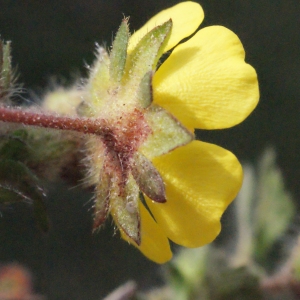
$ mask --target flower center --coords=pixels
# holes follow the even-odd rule
[[[118,179],[121,193],[128,177],[129,172],[133,163],[133,156],[137,151],[141,144],[143,144],[152,132],[151,128],[147,122],[142,111],[138,109],[134,109],[132,112],[124,114],[116,119],[109,121],[110,125],[108,126],[106,132],[102,135],[102,140],[104,144],[107,158],[105,164],[105,166],[111,175],[113,175],[116,179],[116,173]]]

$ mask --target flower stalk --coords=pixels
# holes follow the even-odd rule
[[[76,117],[60,116],[52,114],[48,114],[15,108],[0,107],[0,121],[5,122],[20,123],[23,125],[28,125],[46,128],[61,130],[65,130],[74,131],[87,134],[94,134],[102,136],[108,134],[109,129],[106,121],[100,118],[92,118]]]

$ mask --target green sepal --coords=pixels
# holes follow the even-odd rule
[[[139,189],[134,179],[131,174],[129,174],[123,192],[116,186],[110,190],[110,198],[111,212],[115,221],[128,237],[134,241],[139,246],[141,242],[140,229],[140,214],[138,205],[139,197]]]
[[[85,180],[85,186],[94,186],[94,203],[93,207],[94,211],[94,216],[93,229],[95,230],[99,228],[105,221],[107,217],[109,210],[109,198],[111,186],[111,174],[108,173],[109,169],[104,167],[106,165],[110,162],[111,157],[107,155],[106,150],[102,141],[100,137],[93,135],[91,135],[86,138],[86,151],[87,156],[83,162],[85,163],[87,172]]]
[[[5,160],[0,160],[0,203],[5,204],[9,204],[17,202],[26,201],[32,201],[33,205],[35,218],[39,226],[43,231],[47,231],[49,226],[48,224],[48,220],[44,203],[45,195],[44,191],[41,187],[38,179],[29,169],[26,165],[20,162],[10,159]]]
[[[111,86],[109,71],[110,60],[107,51],[102,47],[97,47],[96,59],[93,65],[90,69],[90,74],[89,79],[87,83],[87,94],[90,95],[85,98],[86,102],[91,105],[92,109],[94,110],[96,114],[101,111],[102,106],[106,103],[107,95],[108,91],[110,90]]]
[[[126,66],[126,75],[129,85],[138,87],[139,83],[147,72],[155,70],[158,61],[162,54],[170,36],[172,28],[172,20],[169,20],[161,25],[156,27],[147,33],[140,41],[134,50],[129,54],[128,58],[128,62]]]
[[[142,79],[139,85],[137,93],[137,97],[138,101],[142,108],[146,108],[150,106],[153,100],[153,96],[152,83],[153,72],[151,71],[150,71],[146,73]]]
[[[162,203],[166,202],[165,188],[163,180],[159,173],[155,168],[151,162],[142,154],[136,151],[133,158],[134,162],[131,167],[132,174],[141,191],[145,194],[152,200],[156,202]]]
[[[145,114],[148,123],[152,130],[152,133],[143,144],[140,148],[139,151],[145,155],[149,159],[156,157],[169,152],[180,146],[182,146],[190,142],[194,139],[194,134],[187,129],[172,115],[162,108],[156,105],[151,105],[147,110]]]
[[[111,54],[110,52],[110,62],[109,71],[112,82],[119,83],[121,80],[123,76],[126,61],[127,53],[127,48],[130,35],[128,25],[128,20],[126,17],[122,22],[119,29],[113,42]]]

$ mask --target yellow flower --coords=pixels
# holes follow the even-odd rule
[[[110,213],[120,230],[122,237],[135,246],[148,258],[158,263],[164,263],[172,257],[169,240],[187,247],[198,247],[213,241],[220,232],[220,217],[239,191],[242,180],[242,168],[235,156],[230,152],[218,146],[194,140],[193,132],[195,128],[206,129],[215,129],[231,127],[244,120],[256,106],[259,96],[257,78],[254,68],[244,62],[245,54],[237,35],[222,26],[213,26],[202,29],[186,42],[178,45],[180,41],[195,32],[204,18],[203,10],[198,3],[187,1],[160,12],[129,38],[128,20],[124,19],[115,38],[110,55],[103,48],[99,48],[96,63],[91,67],[90,76],[82,90],[83,101],[75,111],[84,118],[79,121],[95,125],[94,135],[87,135],[87,153],[85,162],[88,170],[86,178],[87,184],[95,186],[95,208],[94,229],[99,228]],[[157,70],[157,63],[161,55],[174,48],[173,52]]]
[[[141,245],[137,245],[121,230],[122,237],[137,247],[146,256],[157,263],[163,263],[169,260],[172,255],[169,244],[169,239],[180,245],[188,247],[198,247],[213,241],[220,232],[220,219],[224,211],[239,191],[242,181],[242,168],[235,156],[230,152],[218,146],[200,141],[193,141],[186,145],[178,148],[164,155],[152,158],[152,162],[161,175],[165,185],[167,202],[162,204],[153,201],[146,197],[146,202],[151,213],[140,202],[141,222]],[[169,111],[183,124],[190,129],[217,129],[231,127],[243,121],[253,110],[257,104],[259,96],[258,84],[255,70],[244,61],[245,53],[239,38],[231,31],[221,26],[211,26],[200,30],[189,40],[177,46],[166,61],[159,68],[155,73],[153,79],[154,102]],[[196,30],[204,18],[204,14],[200,5],[194,2],[187,1],[178,4],[161,12],[150,20],[130,38],[128,52],[133,50],[140,38],[155,26],[161,24],[171,18],[173,22],[172,34],[164,51],[168,51]]]

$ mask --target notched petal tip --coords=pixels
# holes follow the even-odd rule
[[[194,141],[187,145],[179,148],[161,157],[156,158],[152,161],[156,167],[160,172],[166,184],[166,192],[168,200],[165,205],[157,205],[145,197],[146,202],[157,223],[161,226],[167,236],[175,243],[188,247],[199,247],[211,242],[216,238],[220,231],[220,218],[228,206],[235,197],[240,188],[242,180],[242,169],[240,164],[236,157],[229,151],[215,145],[198,141]]]
[[[154,102],[168,110],[182,122],[187,128],[216,129],[229,128],[243,121],[253,110],[257,104],[259,97],[259,91],[256,72],[249,64],[245,63],[245,53],[241,42],[235,33],[222,26],[209,26],[198,31],[192,38],[176,47],[170,56],[161,66],[153,77]]]
[[[167,9],[163,10],[153,17],[141,28],[134,33],[130,39],[129,44],[128,51],[131,52],[138,43],[142,37],[154,27],[161,24],[167,20],[171,18],[173,23],[172,35],[168,42],[164,51],[168,51],[176,45],[183,39],[191,35],[200,25],[204,18],[204,13],[202,8],[199,3],[191,1],[186,1],[177,4]]]

